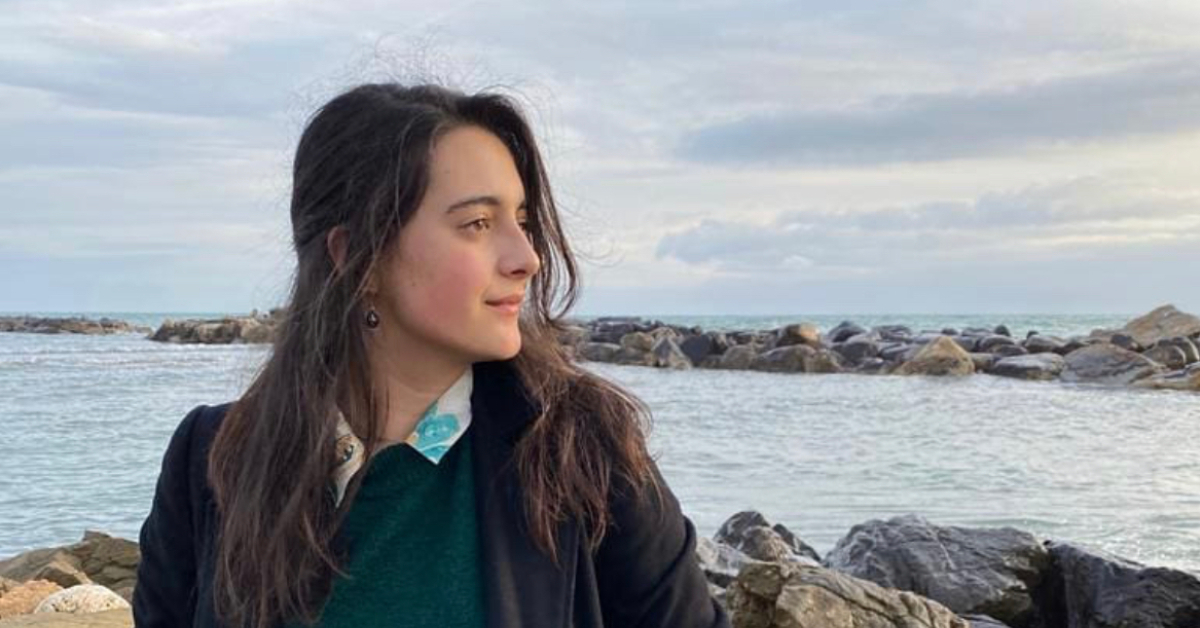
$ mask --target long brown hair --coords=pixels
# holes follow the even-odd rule
[[[521,314],[522,349],[511,363],[540,411],[518,443],[513,456],[524,491],[528,528],[538,548],[557,562],[555,527],[565,518],[574,518],[586,528],[588,548],[596,550],[609,524],[608,493],[617,485],[662,492],[653,480],[645,440],[651,414],[643,402],[624,389],[579,367],[558,341],[567,330],[562,318],[576,301],[576,264],[563,232],[537,144],[521,110],[511,98],[497,93],[468,94],[436,85],[365,84],[340,94],[319,109],[307,123],[295,153],[291,213],[297,267],[291,292],[269,356],[241,398],[228,411],[210,452],[208,476],[221,518],[216,554],[214,602],[218,616],[231,625],[261,628],[281,620],[315,621],[337,575],[345,574],[331,541],[354,498],[361,472],[336,510],[327,493],[335,461],[336,405],[371,453],[377,446],[378,405],[368,369],[362,299],[367,282],[425,196],[433,146],[445,132],[463,125],[477,125],[495,134],[509,148],[526,191],[529,237],[543,264],[528,287],[530,310]],[[325,237],[337,225],[348,230],[346,257],[336,272]],[[560,312],[550,313],[554,298],[562,299]]]

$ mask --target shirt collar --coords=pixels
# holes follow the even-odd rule
[[[389,446],[411,446],[434,465],[438,464],[447,451],[457,442],[466,431],[471,421],[471,403],[473,384],[473,366],[469,365],[462,375],[436,400],[427,408],[413,431],[406,440]],[[355,435],[340,409],[336,409],[338,420],[336,443],[339,459],[333,473],[335,488],[335,504],[340,504],[349,482],[365,463],[365,448],[361,440]]]

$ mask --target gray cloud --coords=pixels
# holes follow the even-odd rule
[[[1100,74],[1062,78],[1021,87],[977,93],[917,94],[875,99],[866,106],[828,111],[789,111],[773,114],[748,116],[737,121],[705,126],[682,137],[676,155],[688,160],[717,163],[836,165],[938,160],[995,155],[1071,142],[1080,142],[1200,129],[1200,58],[1190,57],[1169,63],[1139,65]]]

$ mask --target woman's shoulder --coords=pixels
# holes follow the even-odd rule
[[[222,422],[233,401],[214,405],[200,404],[188,411],[175,427],[163,457],[163,465],[164,479],[178,485],[188,485],[205,481],[208,452]]]

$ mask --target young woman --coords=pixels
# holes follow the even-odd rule
[[[338,95],[311,118],[296,149],[291,217],[298,266],[289,302],[268,359],[241,399],[191,410],[177,427],[164,456],[152,508],[140,532],[141,560],[132,606],[136,626],[403,626],[512,628],[689,627],[729,626],[693,555],[696,533],[646,450],[642,428],[650,413],[638,398],[576,365],[560,344],[561,318],[576,299],[576,270],[533,135],[517,106],[503,95],[463,93],[431,85],[368,84]],[[563,298],[562,313],[550,313],[554,298]]]

